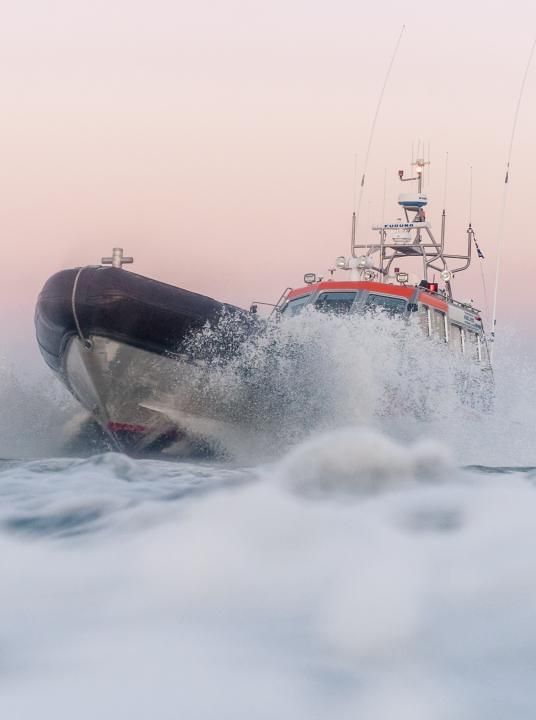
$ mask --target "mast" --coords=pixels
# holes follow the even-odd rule
[[[396,58],[403,34],[405,30],[405,25],[403,25],[399,34],[384,80],[378,100],[368,141],[362,177],[361,180],[359,197],[357,209],[354,204],[354,215],[352,225],[351,256],[355,258],[356,239],[355,235],[360,213],[368,163],[376,126],[386,87]]]
[[[515,111],[508,153],[503,191],[502,204],[497,237],[497,252],[496,261],[495,284],[493,297],[493,301],[490,356],[490,363],[493,357],[497,318],[497,308],[498,290],[503,240],[505,214],[507,201],[510,166],[514,140],[520,108],[525,88],[527,78],[536,46],[536,40],[535,38],[530,51],[528,61],[523,76],[519,95]]]
[[[471,225],[467,233],[467,250],[465,254],[445,252],[445,238],[446,212],[444,207],[442,212],[440,237],[439,242],[434,236],[430,222],[426,219],[427,194],[423,191],[425,170],[431,163],[420,155],[420,143],[416,158],[412,163],[413,172],[409,178],[405,176],[404,170],[399,170],[398,175],[401,182],[412,182],[416,184],[417,191],[399,194],[398,203],[404,213],[405,219],[373,226],[372,229],[379,232],[379,239],[375,242],[360,243],[356,235],[356,227],[358,220],[358,213],[354,212],[352,218],[352,255],[347,259],[343,257],[337,259],[337,268],[351,270],[352,279],[407,282],[408,273],[396,271],[394,276],[390,274],[394,261],[406,258],[420,258],[422,262],[422,281],[427,287],[430,275],[438,273],[445,286],[443,294],[447,300],[452,300],[451,281],[455,274],[468,268],[471,262],[471,253],[473,234]]]

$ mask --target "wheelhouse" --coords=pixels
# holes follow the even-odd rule
[[[398,171],[399,181],[417,183],[416,191],[400,193],[398,199],[398,218],[393,222],[384,222],[371,228],[379,234],[374,238],[357,236],[359,213],[353,212],[350,254],[338,256],[333,266],[328,269],[330,276],[326,281],[309,271],[303,277],[305,285],[297,289],[287,288],[275,306],[275,311],[283,317],[293,316],[309,308],[318,312],[346,315],[357,313],[383,313],[390,316],[418,322],[424,333],[473,361],[483,364],[482,369],[491,368],[487,341],[479,311],[469,302],[460,302],[454,299],[452,283],[456,275],[468,269],[471,263],[473,244],[477,249],[479,257],[483,257],[478,247],[472,225],[467,226],[467,250],[454,253],[446,252],[445,245],[446,214],[443,209],[439,238],[434,235],[431,222],[426,217],[428,197],[424,189],[424,178],[429,161],[420,156],[411,162],[412,170],[408,177],[403,169]],[[340,281],[341,273],[347,273],[348,281]],[[400,265],[409,261],[405,268]]]
[[[328,312],[336,314],[345,314],[367,310],[381,310],[391,315],[397,315],[406,312],[413,293],[412,289],[383,283],[355,281],[344,282],[326,281],[293,290],[286,296],[285,301],[281,308],[281,312],[286,316],[292,316],[309,306],[320,312]]]
[[[338,315],[347,315],[358,313],[380,312],[391,317],[409,318],[415,314],[425,334],[449,345],[453,351],[460,353],[479,363],[489,364],[488,349],[479,312],[470,306],[446,298],[443,294],[422,285],[417,287],[365,281],[324,281],[289,291],[280,307],[280,312],[283,317],[293,317],[306,308],[312,308],[316,311]]]

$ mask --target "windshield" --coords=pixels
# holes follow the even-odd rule
[[[322,312],[327,312],[339,314],[344,314],[349,312],[352,306],[356,296],[356,292],[326,292],[321,294],[315,303],[315,308]]]
[[[282,312],[287,316],[293,316],[299,313],[307,303],[311,295],[304,295],[291,300],[288,302]]]
[[[407,303],[406,299],[397,298],[383,295],[369,294],[365,304],[367,310],[379,310],[386,313],[391,316],[403,313],[407,307]]]

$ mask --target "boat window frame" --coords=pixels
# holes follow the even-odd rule
[[[430,336],[440,340],[445,343],[448,343],[448,334],[445,321],[447,316],[447,313],[439,308],[428,306]]]
[[[362,308],[365,312],[369,309],[377,309],[381,312],[384,312],[387,316],[392,318],[402,316],[407,312],[410,299],[404,296],[367,290],[364,298],[361,304]],[[389,312],[385,306],[369,304],[368,300],[372,297],[381,297],[393,300],[406,305],[399,311]]]
[[[323,296],[330,295],[330,296],[337,295],[353,295],[353,298],[346,311],[342,312],[330,311],[334,314],[339,315],[344,315],[351,314],[355,309],[357,303],[360,297],[360,289],[355,289],[351,288],[345,289],[336,289],[322,288],[316,294],[311,304],[313,308],[319,312],[328,313],[330,312],[329,308],[323,309],[316,306],[321,300]]]
[[[423,303],[419,302],[418,307],[417,317],[420,326],[423,331],[426,331],[426,336],[430,338],[431,329],[430,310],[429,306]]]
[[[304,295],[299,295],[288,300],[287,301],[280,314],[287,317],[293,317],[298,314],[308,303],[308,302],[313,295],[313,293],[308,293]],[[294,313],[291,312],[287,315],[285,315],[292,304],[296,303],[301,300],[302,301],[298,305],[301,309]]]
[[[459,342],[460,343],[456,342],[457,347],[454,346],[455,338],[453,333],[449,331],[449,345],[457,352],[461,352],[462,355],[465,355],[465,348],[464,329],[462,325],[454,321],[451,320],[449,321],[451,329],[452,328],[456,327],[459,332]]]

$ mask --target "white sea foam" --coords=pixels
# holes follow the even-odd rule
[[[280,475],[295,491],[315,496],[327,496],[336,493],[346,498],[356,494],[372,494],[414,483],[420,480],[432,482],[447,476],[447,471],[452,469],[445,448],[429,441],[420,442],[411,447],[405,447],[396,443],[389,438],[374,431],[350,428],[345,430],[335,431],[312,438],[293,449],[279,466]]]
[[[456,463],[504,464],[534,464],[534,446],[536,375],[533,370],[532,351],[513,335],[498,346],[496,355],[494,407],[487,413],[469,400],[460,380],[462,370],[474,379],[474,395],[480,394],[479,370],[461,362],[452,351],[423,337],[415,321],[409,325],[383,317],[332,318],[312,312],[278,324],[243,343],[234,361],[219,363],[217,349],[234,341],[237,327],[230,318],[215,330],[207,330],[194,341],[195,350],[213,358],[198,388],[221,424],[192,419],[192,433],[208,433],[216,448],[237,462],[250,463],[272,459],[311,435],[345,427],[373,428],[404,442],[439,438],[450,446]],[[47,368],[31,376],[21,375],[6,362],[0,363],[0,457],[38,457],[61,453],[66,439],[71,439],[85,416]],[[70,449],[78,454],[85,449],[80,445]],[[90,442],[86,451],[96,451]]]
[[[476,365],[464,361],[453,351],[424,337],[414,317],[409,325],[394,318],[357,316],[338,318],[310,312],[273,326],[267,332],[244,343],[236,359],[223,365],[217,362],[207,370],[203,387],[226,417],[242,422],[247,434],[222,433],[218,440],[231,456],[247,461],[273,457],[315,433],[352,426],[377,429],[404,442],[413,442],[417,439],[441,439],[451,446],[458,464],[530,464],[536,461],[533,450],[536,407],[532,401],[536,393],[536,376],[531,359],[533,350],[515,336],[504,340],[497,348],[493,400],[487,407],[487,375]],[[225,345],[235,332],[232,318],[216,330],[209,330],[195,339],[196,347],[210,354],[211,348]]]
[[[211,465],[135,461],[111,455],[85,460],[59,460],[5,467],[0,474],[2,493],[0,556],[4,559],[1,595],[0,713],[2,717],[111,718],[309,718],[374,719],[388,717],[434,720],[453,718],[533,718],[536,708],[531,670],[536,658],[536,627],[533,621],[536,584],[528,559],[535,549],[536,494],[530,476],[467,473],[454,469],[440,446],[399,445],[381,435],[348,429],[307,440],[275,464],[245,471]],[[98,517],[84,518],[83,509],[98,510]],[[396,463],[401,464],[401,483],[396,485]]]
[[[62,426],[74,415],[74,404],[46,380],[21,378],[12,367],[0,370],[0,437],[3,456],[32,455],[47,459],[0,465],[0,556],[3,560],[0,599],[0,716],[8,718],[148,718],[302,718],[443,720],[472,718],[532,720],[536,713],[532,668],[536,660],[536,580],[530,566],[535,547],[536,494],[533,473],[476,473],[459,469],[465,463],[535,465],[534,443],[536,378],[528,352],[514,338],[497,353],[495,410],[486,415],[463,403],[453,381],[457,361],[411,329],[401,338],[398,325],[382,317],[371,323],[334,321],[318,316],[305,323],[299,318],[245,345],[238,361],[212,368],[206,391],[225,398],[231,412],[248,412],[248,434],[220,437],[235,457],[235,464],[132,460],[112,453],[84,459],[48,458],[60,452]],[[244,396],[243,376],[247,367],[252,378]]]
[[[312,434],[348,426],[376,427],[411,439],[415,431],[413,423],[420,423],[422,433],[438,414],[440,404],[440,417],[475,416],[474,411],[460,388],[459,377],[462,372],[474,377],[476,371],[444,347],[425,338],[416,321],[409,324],[383,316],[332,317],[313,312],[304,312],[300,316],[270,325],[267,330],[246,340],[232,361],[221,362],[220,348],[229,346],[236,335],[236,321],[229,317],[215,329],[209,329],[194,338],[192,352],[209,358],[203,381],[199,383],[216,414],[246,429],[247,439],[223,431],[218,440],[235,457],[252,459],[274,456]]]

